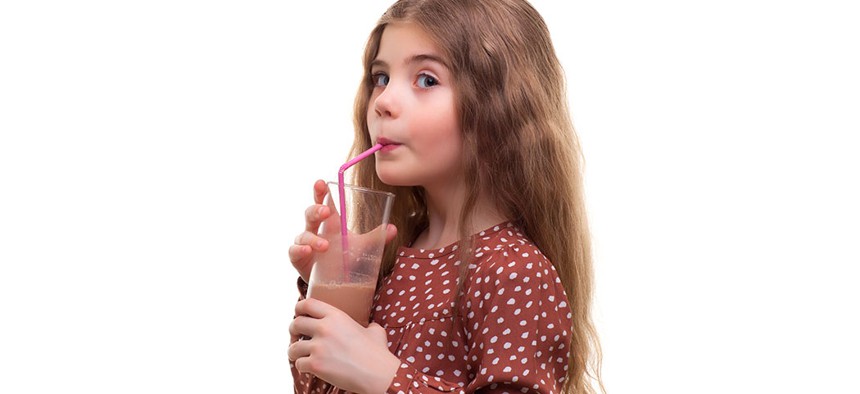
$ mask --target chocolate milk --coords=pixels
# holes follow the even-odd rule
[[[323,284],[315,283],[310,286],[308,292],[308,296],[322,301],[334,306],[348,314],[357,322],[366,327],[369,323],[370,312],[375,291],[375,286],[371,283],[349,283],[339,284],[327,283]]]

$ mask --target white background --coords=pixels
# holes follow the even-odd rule
[[[352,99],[361,74],[360,57],[367,34],[391,1],[325,2],[172,0],[140,2],[11,1],[0,4],[0,393],[88,392],[93,393],[282,393],[292,391],[286,351],[296,290],[286,250],[303,226],[302,212],[311,200],[312,180],[333,179],[350,143]],[[587,196],[594,239],[597,280],[595,318],[603,340],[605,384],[611,393],[696,393],[858,393],[858,264],[860,92],[857,13],[844,1],[579,1],[533,1],[548,23],[568,78],[573,117],[587,157]]]

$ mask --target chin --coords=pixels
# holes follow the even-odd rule
[[[405,174],[401,172],[388,170],[384,168],[377,167],[377,175],[380,180],[384,183],[391,186],[415,186],[415,183]]]

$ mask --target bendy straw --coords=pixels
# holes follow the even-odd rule
[[[342,252],[344,256],[344,269],[346,269],[348,249],[348,245],[346,221],[346,206],[345,197],[344,174],[347,169],[381,149],[385,145],[377,144],[363,152],[354,158],[348,161],[340,167],[338,174],[338,181],[339,201],[340,211]]]

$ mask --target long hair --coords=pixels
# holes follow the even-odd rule
[[[371,147],[367,118],[373,86],[370,77],[370,63],[375,59],[385,25],[397,21],[408,21],[420,26],[436,43],[451,66],[464,150],[464,163],[467,191],[460,221],[461,232],[467,231],[468,217],[480,195],[489,196],[497,208],[519,227],[554,265],[566,291],[572,313],[571,344],[565,393],[594,393],[589,377],[603,390],[600,374],[601,353],[596,331],[591,318],[593,279],[591,244],[583,193],[583,159],[568,110],[564,74],[553,47],[547,27],[538,12],[526,0],[401,0],[394,3],[380,19],[370,35],[363,58],[365,73],[355,101],[355,141],[351,151],[352,157]],[[399,230],[393,245],[402,245],[414,239],[428,224],[426,204],[421,187],[399,187],[386,185],[377,177],[374,160],[364,160],[353,168],[352,183],[396,194],[391,220]],[[393,269],[395,248],[388,247],[383,262],[383,275]],[[467,239],[470,234],[461,234],[461,239]]]

